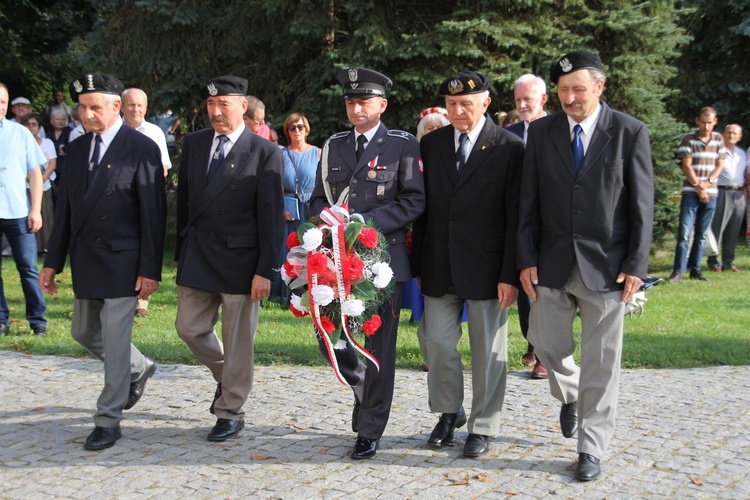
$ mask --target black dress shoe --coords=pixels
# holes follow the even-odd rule
[[[119,425],[117,427],[111,428],[96,426],[93,432],[88,436],[84,445],[84,449],[97,451],[111,447],[115,444],[117,440],[121,438],[121,429]]]
[[[209,409],[210,414],[215,414],[215,405],[217,401],[222,395],[222,384],[218,383],[215,391],[214,398],[211,405]]]
[[[489,436],[474,434],[469,434],[465,443],[463,454],[464,457],[475,458],[485,454],[489,449],[489,443],[491,439]]]
[[[151,358],[146,358],[146,369],[140,378],[130,384],[130,390],[128,400],[124,408],[127,411],[136,405],[143,395],[147,380],[154,375],[157,367],[156,363]]]
[[[352,459],[358,460],[363,459],[368,459],[376,455],[376,452],[379,446],[379,439],[372,439],[366,438],[359,436],[356,441],[351,455]]]
[[[353,406],[352,415],[351,426],[354,433],[358,433],[359,413],[361,404],[359,400],[355,397],[355,401]]]
[[[37,327],[32,329],[34,335],[37,336],[41,337],[42,336],[46,336],[48,332],[46,327]]]
[[[9,332],[9,327],[7,324],[1,323],[0,324],[0,336],[7,335]]]
[[[579,453],[578,462],[575,474],[575,478],[581,481],[589,481],[597,478],[601,474],[600,460],[592,455],[585,453]]]
[[[702,281],[707,281],[709,280],[705,276],[700,269],[691,269],[689,275],[690,279],[694,279]]]
[[[428,446],[435,448],[441,448],[449,444],[453,441],[454,430],[466,424],[467,418],[463,407],[461,407],[458,413],[443,413],[440,417],[428,440]]]
[[[574,402],[563,404],[560,413],[560,424],[562,433],[564,437],[569,438],[573,437],[577,430],[578,426],[577,401]]]
[[[207,436],[208,441],[220,442],[237,435],[245,426],[244,420],[235,420],[219,418],[216,424]]]

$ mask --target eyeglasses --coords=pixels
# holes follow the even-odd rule
[[[34,126],[38,127],[40,125],[36,122],[27,122],[26,126]]]
[[[295,125],[290,125],[287,129],[288,131],[293,132],[297,130],[303,131],[307,128],[302,124],[297,124]]]
[[[260,119],[252,117],[248,115],[245,115],[246,117],[260,125],[264,124],[265,123],[265,119],[264,118],[260,118]]]

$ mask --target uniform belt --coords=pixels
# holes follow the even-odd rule
[[[723,190],[738,191],[742,191],[744,188],[742,186],[736,187],[738,186],[723,186],[719,185],[718,188],[719,189]]]

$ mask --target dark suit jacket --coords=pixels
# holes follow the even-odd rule
[[[519,286],[518,274],[515,266],[518,200],[524,152],[523,141],[487,119],[460,177],[457,173],[453,126],[445,126],[424,136],[421,143],[427,204],[425,212],[415,225],[413,238],[412,261],[415,274],[421,277],[421,290],[424,295],[438,297],[447,294],[451,285],[455,294],[465,299],[486,300],[497,298],[497,286],[499,282]]]
[[[351,212],[359,213],[383,233],[389,244],[390,264],[397,282],[404,282],[411,279],[408,256],[405,244],[405,228],[424,211],[424,185],[420,170],[419,145],[413,135],[400,131],[389,131],[382,123],[357,163],[355,155],[355,140],[353,131],[339,133],[329,138],[328,171],[326,182],[330,184],[336,201],[345,188],[349,188],[349,206]],[[321,167],[316,174],[315,188],[311,198],[311,215],[318,214],[329,204],[324,191]],[[367,165],[376,160],[372,169]]]
[[[279,258],[284,237],[283,163],[280,148],[246,128],[207,185],[206,177],[214,131],[211,127],[188,135],[184,140],[177,196],[177,235],[175,256],[178,261],[177,284],[212,292],[234,294],[249,294],[254,274],[270,279],[281,265]]]
[[[59,273],[64,267],[68,249],[70,253],[74,293],[78,299],[100,299],[133,296],[137,275],[160,281],[161,275],[164,237],[166,222],[166,202],[163,172],[159,148],[153,141],[137,131],[123,125],[107,149],[94,173],[90,186],[86,189],[92,136],[89,132],[68,145],[66,168],[58,194],[54,225],[44,266],[53,268]]]
[[[525,128],[525,123],[523,120],[513,124],[504,129],[514,134],[523,140]]]
[[[641,277],[646,277],[653,221],[654,186],[649,138],[646,125],[632,117],[614,110],[604,102],[580,171],[576,175],[571,146],[570,128],[564,111],[531,122],[529,131],[523,177],[519,226],[518,269],[537,266],[540,286],[561,289],[567,281],[573,264],[577,262],[585,286],[592,291],[612,291],[622,289],[623,285],[614,282],[620,272]]]

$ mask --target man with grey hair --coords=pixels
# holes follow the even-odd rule
[[[514,82],[514,96],[516,108],[523,120],[507,127],[507,130],[519,136],[526,143],[528,135],[528,130],[530,123],[547,115],[543,108],[547,101],[546,85],[543,79],[533,74],[524,74]],[[534,353],[534,346],[527,340],[527,351],[522,358],[524,364],[533,367],[531,378],[536,379],[548,379],[547,370],[543,363]],[[527,339],[529,324],[529,317],[531,302],[521,286],[517,302],[519,321],[523,336]]]
[[[265,105],[261,100],[254,96],[250,95],[246,96],[247,104],[247,109],[243,115],[243,119],[247,127],[254,133],[270,141],[272,140],[270,129],[265,122]]]
[[[122,84],[115,76],[91,72],[78,78],[70,84],[71,97],[79,104],[80,118],[89,132],[69,145],[67,157],[68,170],[59,190],[54,227],[39,282],[46,293],[53,294],[59,290],[54,276],[63,270],[69,252],[75,298],[71,327],[72,337],[104,364],[104,386],[97,402],[97,411],[94,417],[95,428],[85,441],[84,449],[100,450],[113,446],[121,436],[120,424],[124,410],[132,408],[142,397],[147,380],[156,372],[156,363],[141,353],[132,343],[133,312],[137,297],[147,298],[158,288],[161,275],[166,215],[166,198],[159,149],[153,141],[123,124],[120,117]]]

